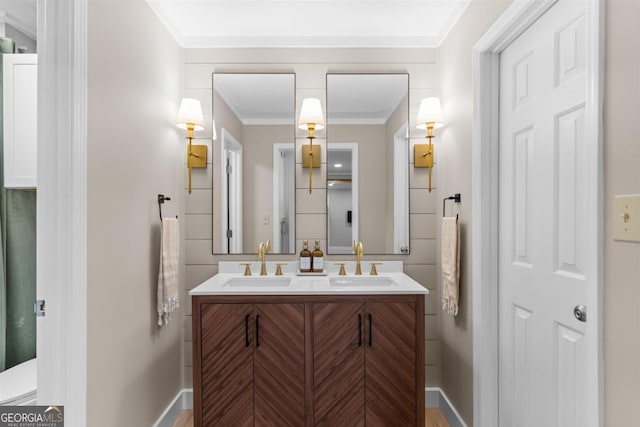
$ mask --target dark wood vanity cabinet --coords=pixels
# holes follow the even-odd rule
[[[227,304],[209,303],[200,306],[201,325],[200,347],[199,404],[194,406],[198,426],[304,426],[305,411],[304,406],[305,361],[304,304]]]
[[[193,296],[194,376],[194,426],[424,426],[424,295],[373,295],[225,296]]]
[[[316,426],[418,426],[418,375],[422,375],[418,365],[418,347],[425,345],[416,341],[417,333],[416,302],[336,303],[313,304],[314,378],[314,418]]]

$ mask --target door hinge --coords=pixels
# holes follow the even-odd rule
[[[226,233],[226,238],[232,238],[233,236],[232,230],[227,230]]]
[[[226,173],[227,175],[231,175],[232,171],[232,166],[229,164],[227,164],[226,169]]]
[[[35,304],[34,305],[34,314],[39,317],[45,316],[45,300],[36,300]]]

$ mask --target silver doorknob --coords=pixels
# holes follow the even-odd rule
[[[583,305],[579,305],[575,306],[573,311],[576,318],[578,320],[582,322],[586,322],[587,320],[587,308]]]

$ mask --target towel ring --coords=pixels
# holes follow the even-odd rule
[[[159,210],[159,215],[161,222],[163,218],[162,216],[162,212],[161,208],[162,204],[164,204],[165,201],[169,201],[172,199],[162,194],[158,194],[157,198]],[[178,218],[177,214],[176,216],[176,220]]]
[[[453,200],[455,204],[456,203],[460,203],[461,201],[461,195],[460,193],[456,193],[452,196],[446,197],[443,199],[443,212],[442,216],[445,217],[445,210],[446,204],[444,203],[448,200]],[[458,214],[456,214],[456,221],[458,218]]]

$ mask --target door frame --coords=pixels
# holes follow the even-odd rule
[[[401,247],[410,247],[409,221],[401,221],[400,219],[408,218],[410,210],[409,203],[409,181],[408,166],[410,162],[409,157],[408,123],[404,123],[395,133],[393,142],[394,152],[394,244],[393,253],[407,254],[401,251]]]
[[[38,0],[37,24],[38,42],[38,123],[37,298],[46,300],[46,316],[37,319],[37,370],[38,404],[65,405],[65,422],[70,427],[87,425],[87,151],[87,18],[88,0],[54,2]]]
[[[279,220],[280,216],[280,193],[281,185],[284,180],[283,172],[285,162],[282,160],[281,153],[290,152],[293,158],[294,163],[290,165],[293,172],[292,176],[294,193],[291,198],[288,209],[293,210],[293,215],[289,222],[288,244],[289,248],[288,253],[295,253],[295,147],[295,143],[274,143],[273,146],[273,210],[272,224],[273,228],[273,242],[272,240],[273,253],[283,253],[280,243],[281,225]]]
[[[558,0],[524,0],[513,2],[476,44],[472,51],[473,115],[472,191],[473,219],[472,243],[473,317],[473,389],[474,425],[482,427],[499,425],[499,403],[498,292],[498,216],[499,190],[498,186],[499,162],[499,54]],[[588,87],[586,113],[587,120],[586,145],[589,167],[593,172],[587,187],[591,189],[588,199],[587,223],[593,232],[589,237],[587,252],[588,275],[596,281],[597,285],[589,297],[590,320],[596,323],[597,338],[589,364],[597,366],[597,373],[589,378],[590,386],[598,387],[597,401],[589,405],[589,419],[598,420],[598,425],[603,426],[603,350],[602,329],[603,239],[603,160],[604,16],[604,0],[587,0],[586,35],[590,38],[587,44],[587,82]]]
[[[329,150],[342,151],[351,151],[352,157],[352,183],[352,240],[359,241],[359,157],[358,150],[359,144],[357,143],[331,143],[330,148],[328,145],[326,150],[328,159]],[[327,209],[326,227],[327,233],[327,242],[326,246],[329,254],[345,254],[339,249],[344,247],[330,247],[330,233],[329,215],[328,208],[329,210],[328,196],[329,190],[328,181],[328,172],[326,178],[327,183],[326,187]]]
[[[236,254],[244,252],[243,243],[243,185],[242,181],[243,171],[242,167],[243,163],[243,146],[228,130],[223,128],[221,132],[222,136],[220,156],[221,162],[220,166],[221,174],[221,206],[228,208],[233,205],[233,212],[228,221],[228,216],[221,212],[221,221],[222,249],[224,254]],[[227,152],[230,152],[233,159],[231,166],[235,172],[234,176],[236,178],[229,181],[226,171],[226,164]],[[231,229],[233,233],[233,239],[230,246],[226,237],[227,229]],[[228,200],[226,189],[228,180],[230,187],[230,193],[235,196]]]

